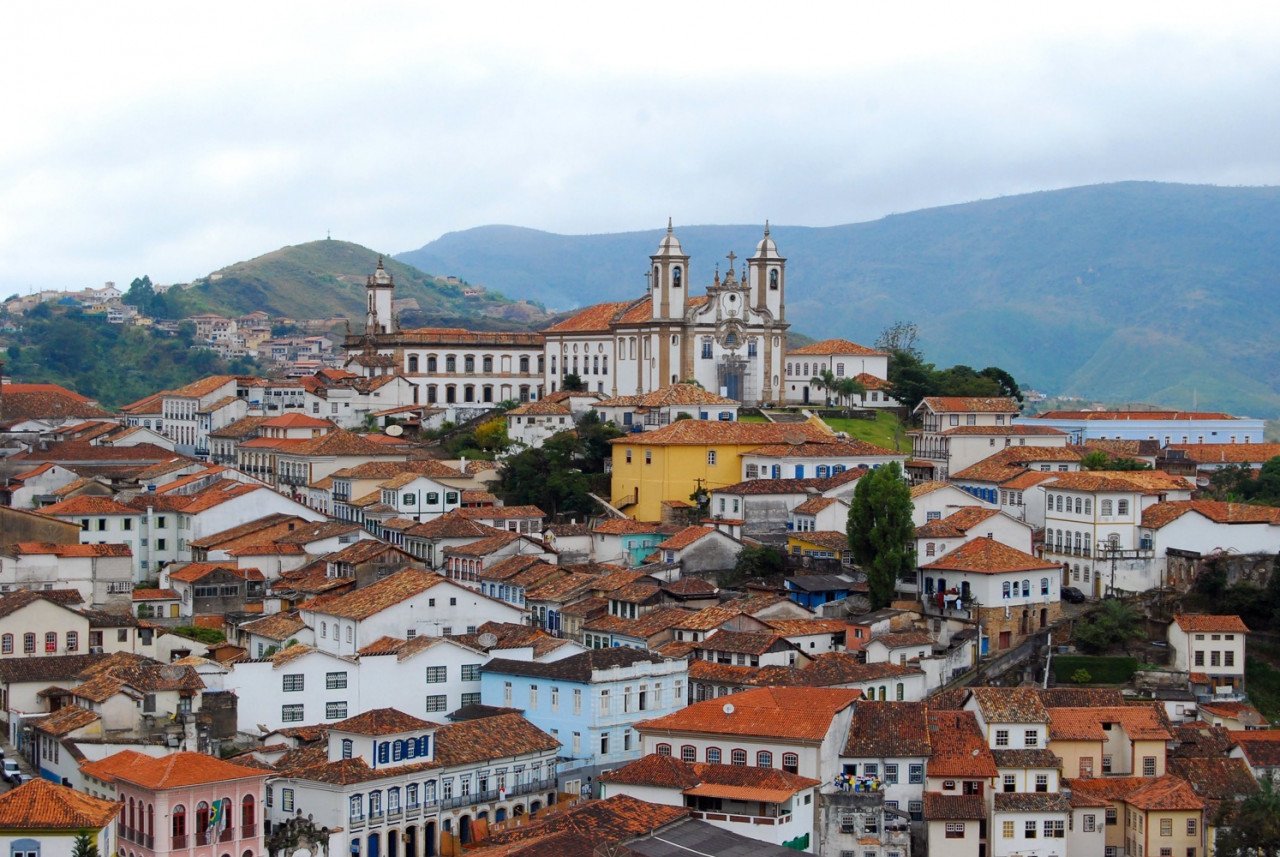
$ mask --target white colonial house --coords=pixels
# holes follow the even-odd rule
[[[1058,475],[1033,490],[1044,491],[1045,524],[1044,557],[1063,568],[1064,585],[1074,586],[1095,597],[1114,591],[1142,592],[1160,585],[1157,564],[1153,562],[1152,541],[1142,538],[1141,525],[1144,510],[1156,504],[1171,500],[1190,500],[1191,486],[1185,479],[1155,471],[1083,471]]]
[[[1191,686],[1206,695],[1231,697],[1244,692],[1246,640],[1249,629],[1238,615],[1177,614],[1167,630],[1173,669],[1189,672]]]
[[[954,428],[986,428],[1009,427],[1019,412],[1019,405],[1015,399],[1007,397],[925,397],[913,412],[921,419],[922,429],[913,450],[913,457],[931,464],[932,480],[946,480],[952,472],[962,470],[962,466],[953,466],[951,459],[951,437],[945,433]]]
[[[786,383],[785,398],[789,403],[823,405],[828,399],[835,400],[838,394],[814,386],[811,381],[827,370],[838,379],[853,378],[868,389],[865,397],[857,397],[865,407],[891,407],[897,403],[888,396],[884,383],[888,372],[888,353],[840,339],[828,339],[787,350],[785,373]]]
[[[742,473],[744,479],[766,478],[781,479],[829,478],[851,470],[872,469],[894,461],[904,466],[907,456],[863,441],[833,437],[828,440],[820,441],[806,439],[792,443],[778,443],[758,447],[742,454]]]
[[[82,544],[19,543],[0,547],[0,592],[27,590],[74,589],[86,605],[117,609],[127,607],[131,602],[130,594],[134,586],[133,561],[128,544]]]
[[[454,634],[473,633],[477,627],[488,622],[523,623],[524,611],[432,572],[406,568],[369,585],[337,597],[305,602],[298,607],[300,618],[316,632],[316,647],[332,654],[354,656],[361,649],[384,637],[450,636]]]
[[[572,430],[575,426],[574,414],[568,404],[547,400],[536,400],[523,403],[505,414],[508,439],[515,445],[514,450],[539,447],[549,438],[562,432]]]

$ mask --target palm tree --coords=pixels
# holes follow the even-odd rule
[[[866,386],[854,378],[848,377],[837,379],[835,388],[838,398],[841,403],[846,405],[850,404],[853,397],[865,395],[866,391]]]
[[[839,382],[835,375],[828,369],[823,369],[820,373],[810,379],[810,386],[816,389],[829,393],[835,390]],[[832,403],[828,394],[825,398],[828,406]]]

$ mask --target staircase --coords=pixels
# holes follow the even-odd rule
[[[806,423],[809,419],[810,415],[808,411],[802,410],[798,412],[781,410],[767,410],[761,409],[760,413],[767,420],[772,423]]]

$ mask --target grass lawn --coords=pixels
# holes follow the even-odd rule
[[[895,432],[897,436],[897,450],[909,454],[912,449],[911,439],[906,435],[905,430],[895,415],[887,412],[878,412],[874,421],[870,420],[842,418],[828,418],[824,420],[833,430],[846,432],[850,437],[862,440],[891,450],[895,449]]]
[[[740,415],[737,421],[745,423],[767,423],[768,421],[765,417],[755,414]]]

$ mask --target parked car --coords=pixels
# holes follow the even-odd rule
[[[1064,587],[1061,591],[1061,595],[1062,599],[1071,603],[1084,603],[1086,599],[1085,595],[1078,588],[1072,587]]]
[[[22,773],[16,761],[12,759],[4,759],[0,766],[0,776],[3,776],[4,781],[16,785],[22,784]]]

